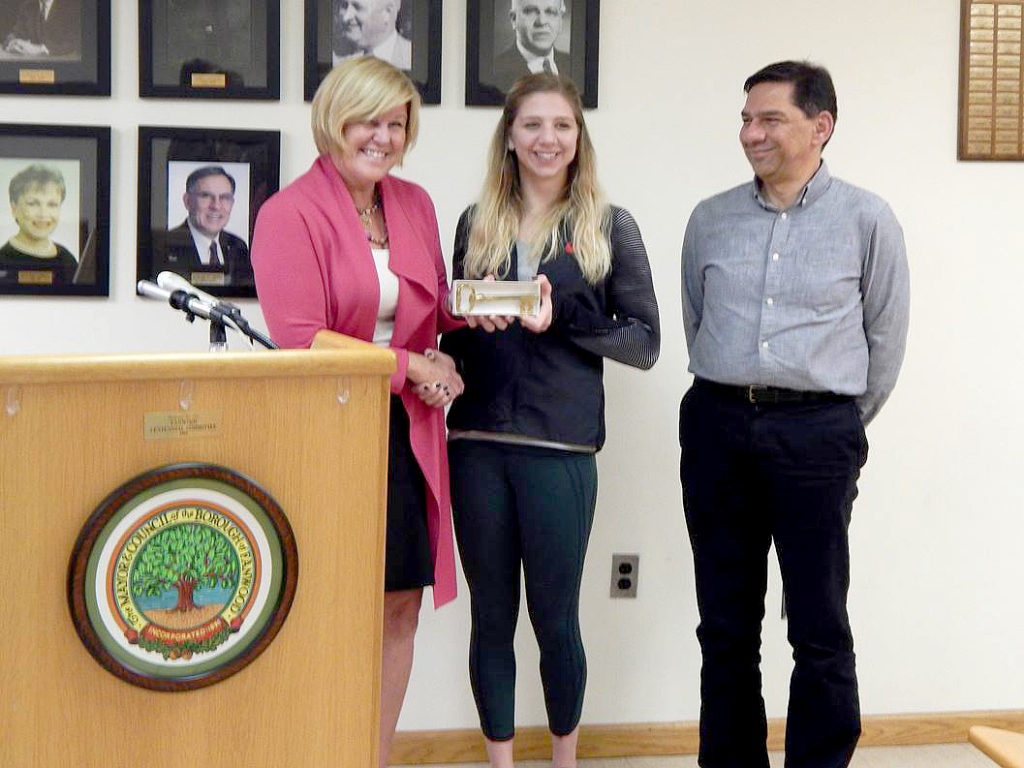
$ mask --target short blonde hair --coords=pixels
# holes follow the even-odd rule
[[[407,105],[408,115],[404,153],[413,147],[417,137],[421,100],[416,87],[406,74],[387,62],[372,56],[362,56],[342,61],[327,74],[317,90],[312,103],[312,128],[314,141],[319,153],[334,156],[343,154],[348,149],[343,130],[346,125],[373,119],[399,106]]]

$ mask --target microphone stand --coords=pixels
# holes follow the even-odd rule
[[[209,328],[209,337],[210,339],[209,352],[226,352],[228,348],[227,343],[226,330],[224,324],[211,318]]]
[[[241,313],[241,309],[228,302],[217,302],[212,305],[196,294],[182,289],[168,290],[148,281],[143,280],[137,283],[137,294],[166,301],[170,306],[184,312],[188,322],[193,322],[197,316],[210,321],[210,352],[227,351],[226,327],[229,326],[269,349],[279,348],[270,338],[250,326]]]
[[[231,321],[230,312],[226,312],[219,306],[214,306],[209,309],[209,332],[209,352],[227,352],[227,341],[225,319]],[[195,321],[196,315],[189,306],[190,299],[197,299],[200,297],[182,290],[176,290],[171,292],[168,302],[170,306],[185,313],[187,321],[191,323]]]
[[[156,281],[159,288],[172,292],[183,291],[189,300],[194,298],[195,302],[186,301],[186,311],[193,306],[202,306],[204,310],[208,307],[219,311],[211,316],[211,350],[222,351],[225,347],[221,346],[213,347],[225,343],[223,331],[214,327],[217,323],[230,325],[249,338],[251,346],[254,340],[271,350],[278,348],[268,337],[251,328],[243,316],[240,308],[230,302],[218,299],[196,288],[179,274],[171,271],[163,271],[158,274]],[[206,317],[205,312],[198,312],[199,316]],[[178,305],[171,302],[176,308],[183,308]]]
[[[228,302],[221,302],[215,307],[219,310],[226,316],[230,318],[231,325],[243,334],[252,340],[258,342],[268,349],[277,349],[279,348],[269,337],[257,330],[251,327],[247,321],[243,316],[240,308]]]

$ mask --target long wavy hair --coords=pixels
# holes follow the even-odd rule
[[[611,254],[608,238],[610,222],[609,209],[597,180],[595,152],[584,120],[579,92],[571,80],[548,73],[537,73],[518,79],[507,95],[502,116],[491,140],[486,178],[472,221],[464,265],[467,278],[480,278],[488,274],[507,276],[524,209],[518,162],[515,153],[508,149],[511,127],[525,98],[538,93],[556,93],[565,98],[572,108],[579,131],[575,158],[569,166],[567,181],[561,197],[542,218],[531,246],[546,261],[558,255],[563,228],[572,246],[566,253],[576,259],[585,278],[592,285],[602,280],[611,269]]]

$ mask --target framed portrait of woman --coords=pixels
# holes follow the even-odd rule
[[[520,76],[543,71],[568,77],[573,80],[579,90],[584,108],[596,108],[598,103],[599,26],[600,0],[467,0],[466,106],[501,106],[510,87]]]
[[[106,127],[0,124],[0,182],[9,202],[9,215],[0,217],[0,294],[57,295],[109,295],[110,129]]]
[[[110,0],[3,0],[0,4],[0,93],[66,95],[110,95],[110,47],[111,35]]]
[[[280,95],[280,3],[276,0],[139,0],[140,97],[153,97],[278,100]]]
[[[322,79],[333,66],[343,60],[364,55],[372,55],[387,61],[406,72],[415,83],[425,104],[439,104],[441,95],[440,72],[441,66],[442,0],[305,0],[305,49],[304,92],[306,101],[311,101]]]
[[[251,235],[260,206],[279,189],[280,133],[276,131],[255,131],[158,127],[139,128],[139,175],[137,279],[154,281],[162,271],[174,272],[209,294],[224,297],[256,297],[249,251]]]

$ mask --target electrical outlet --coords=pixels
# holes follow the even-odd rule
[[[639,554],[612,554],[612,565],[610,594],[611,598],[635,598],[637,594],[639,559]]]

